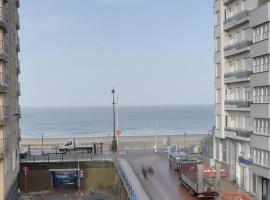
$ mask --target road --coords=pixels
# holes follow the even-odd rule
[[[190,196],[188,190],[184,187],[180,187],[178,184],[177,172],[170,169],[168,163],[166,156],[160,156],[157,154],[149,153],[144,154],[136,154],[128,156],[128,160],[133,168],[133,169],[139,178],[144,188],[149,196],[154,200],[166,200],[170,199],[175,200],[197,200],[197,198]],[[142,166],[149,166],[153,167],[154,171],[154,175],[146,179],[142,178],[141,170]]]

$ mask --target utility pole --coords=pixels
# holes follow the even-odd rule
[[[113,96],[113,104],[112,102],[113,106],[113,135],[112,146],[112,150],[115,154],[117,148],[116,133],[116,119],[115,121],[116,116],[114,115],[116,115],[115,110],[115,103],[116,105],[115,100],[115,90],[114,87],[111,91],[111,92]]]
[[[156,135],[155,133],[155,142],[154,149],[155,147],[155,152],[157,152],[157,146],[158,132],[158,126],[159,120],[157,117],[156,121],[155,128]]]

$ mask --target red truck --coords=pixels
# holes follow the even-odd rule
[[[205,173],[204,172],[204,165],[195,160],[190,160],[188,161],[182,161],[179,166],[179,183],[184,186],[189,190],[191,195],[193,196],[197,195],[200,198],[213,198],[219,195],[216,191],[215,184],[215,177],[214,179],[210,177]]]

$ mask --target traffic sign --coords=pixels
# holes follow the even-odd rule
[[[29,167],[28,166],[24,166],[23,169],[23,170],[25,173],[25,174],[29,172]]]

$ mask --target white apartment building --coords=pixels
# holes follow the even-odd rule
[[[214,144],[214,158],[228,166],[229,178],[246,191],[254,195],[260,200],[266,200],[270,199],[270,2],[267,0],[214,0],[214,12],[215,24],[214,28],[215,46],[215,54],[214,58],[216,74],[215,72],[216,106],[215,112],[216,118],[216,124]]]
[[[18,52],[20,51],[20,47],[18,33],[20,26],[18,12],[19,0],[0,0],[0,200],[17,200],[17,181],[19,169],[19,165],[18,144],[20,140],[20,131],[19,127],[20,109],[18,101],[18,98],[20,94],[20,86],[18,80],[18,75],[20,72],[20,65],[18,57]]]

